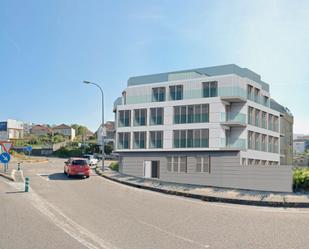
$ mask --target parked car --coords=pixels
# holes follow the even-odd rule
[[[97,165],[98,163],[98,159],[93,156],[95,155],[85,154],[83,157],[83,158],[88,160],[88,164],[91,166]]]
[[[64,170],[64,174],[65,174],[69,177],[74,175],[77,176],[82,176],[88,178],[89,178],[90,174],[90,167],[88,163],[87,159],[81,158],[70,158],[69,160],[65,162]]]

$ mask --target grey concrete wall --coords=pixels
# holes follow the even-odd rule
[[[141,177],[143,177],[143,164],[145,160],[156,160],[160,161],[160,178],[162,181],[210,186],[267,191],[292,192],[292,166],[280,165],[269,165],[265,166],[257,165],[240,165],[239,152],[183,152],[179,153],[175,152],[156,152],[142,153],[120,153],[121,159],[120,171],[126,174]],[[187,173],[175,173],[167,171],[167,156],[187,156]],[[211,158],[211,173],[201,173],[195,171],[196,165],[196,156],[204,156],[208,154]]]

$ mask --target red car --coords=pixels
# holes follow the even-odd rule
[[[64,174],[65,174],[69,177],[74,175],[75,176],[83,176],[87,178],[89,178],[90,174],[90,167],[88,164],[88,163],[87,159],[81,158],[70,158],[69,160],[65,162],[64,170]]]

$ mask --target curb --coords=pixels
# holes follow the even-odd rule
[[[209,202],[214,202],[225,203],[245,205],[254,206],[270,207],[297,208],[309,208],[309,202],[283,202],[285,201],[279,202],[275,202],[251,200],[234,199],[228,198],[219,197],[188,193],[179,191],[163,189],[133,183],[124,181],[108,176],[101,172],[95,170],[97,174],[109,180],[126,185],[133,187],[152,191],[166,194],[179,196],[191,198]]]
[[[11,181],[15,181],[14,177],[11,176],[3,173],[0,173],[0,177],[1,176]]]

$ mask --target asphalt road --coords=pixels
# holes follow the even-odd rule
[[[27,165],[23,165],[24,175],[30,177],[31,192],[27,193],[19,192],[24,186],[0,179],[0,249],[39,248],[48,249],[52,248],[77,249],[82,248],[99,249],[104,248],[147,249],[156,248],[161,249],[238,248],[248,249],[253,248],[308,248],[309,242],[309,210],[303,209],[288,209],[257,207],[214,203],[210,203],[157,193],[125,186],[105,179],[94,174],[89,179],[67,178],[63,173],[63,160],[52,159],[50,163]]]

